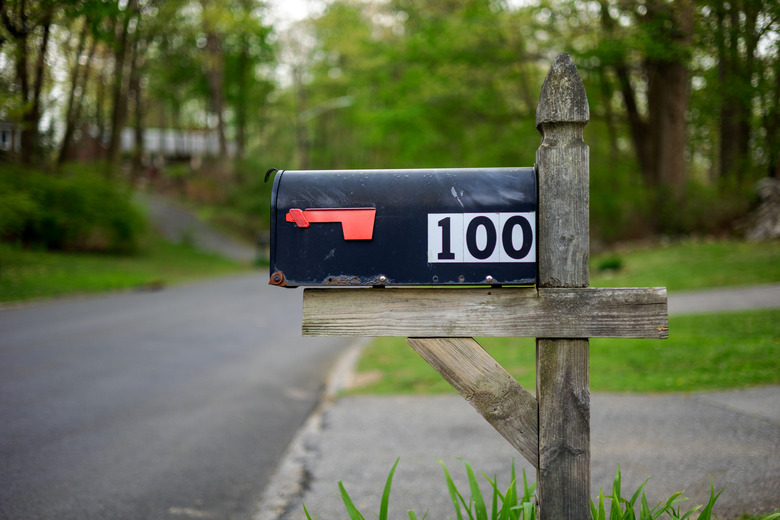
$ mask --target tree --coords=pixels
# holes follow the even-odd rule
[[[734,179],[739,183],[752,179],[751,171],[755,162],[764,162],[762,157],[756,157],[754,151],[759,148],[756,142],[766,136],[765,145],[759,147],[766,150],[765,172],[776,174],[777,155],[776,136],[778,116],[777,105],[778,30],[780,26],[780,8],[777,3],[758,0],[710,0],[702,6],[700,37],[702,50],[714,58],[717,65],[700,71],[714,95],[713,112],[718,115],[718,139],[717,176],[723,180]]]
[[[13,46],[15,81],[20,98],[21,116],[18,122],[21,127],[20,160],[26,164],[32,163],[39,144],[38,128],[42,110],[42,94],[46,73],[46,56],[48,49],[52,25],[56,12],[58,3],[50,0],[37,2],[28,2],[24,0],[0,0],[0,20]]]
[[[57,162],[61,165],[70,158],[72,143],[76,132],[82,122],[84,107],[90,80],[93,70],[93,61],[98,50],[98,44],[105,40],[103,26],[111,6],[95,0],[80,2],[74,9],[66,11],[64,20],[68,22],[68,34],[77,30],[79,34],[76,47],[73,51],[69,62],[70,72],[69,76],[70,82],[64,117],[64,130],[57,157]]]
[[[117,38],[113,41],[114,61],[112,89],[112,110],[110,136],[107,154],[109,167],[113,170],[118,166],[120,157],[121,133],[127,119],[127,99],[129,76],[129,70],[136,59],[134,53],[137,48],[135,41],[137,37],[140,12],[139,0],[127,0],[127,5],[123,10],[117,2],[114,20],[114,32]]]
[[[653,0],[627,7],[605,0],[600,0],[601,25],[606,37],[597,50],[597,55],[603,64],[613,71],[621,94],[639,166],[647,185],[654,188],[663,187],[669,189],[677,200],[682,197],[687,183],[685,147],[687,133],[686,116],[690,99],[689,78],[689,63],[692,51],[694,12],[694,0],[675,0],[671,2]],[[621,28],[619,22],[620,17],[629,17],[632,21],[628,28]],[[645,93],[641,100],[639,92]]]

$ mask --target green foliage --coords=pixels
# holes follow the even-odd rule
[[[72,169],[60,175],[47,174],[36,170],[8,167],[0,175],[0,239],[53,250],[103,251],[126,252],[134,250],[145,223],[143,216],[132,203],[129,191],[103,178],[89,168]]]
[[[373,168],[493,166],[532,164],[539,141],[534,119],[538,92],[551,57],[562,50],[573,53],[589,94],[591,121],[584,130],[591,157],[591,220],[594,237],[609,243],[657,234],[725,233],[737,218],[750,209],[752,181],[765,174],[777,147],[770,134],[777,125],[775,78],[778,59],[776,14],[770,6],[708,2],[682,5],[548,0],[517,8],[493,1],[444,2],[395,0],[368,8],[354,1],[332,1],[322,13],[296,30],[308,44],[296,55],[303,79],[280,92],[274,108],[289,114],[286,118],[275,114],[269,124],[276,143],[297,149],[287,152],[288,167],[335,168]],[[735,49],[746,55],[757,48],[741,43],[751,35],[751,23],[760,25],[752,34],[763,43],[763,54],[744,57],[752,66],[735,71],[739,84],[751,88],[740,98],[755,109],[747,122],[750,149],[738,151],[751,156],[736,181],[719,173],[719,117],[726,98],[718,91],[701,87],[702,81],[718,80],[718,51],[712,27],[714,6],[737,11],[733,20],[745,19],[744,26],[734,27]],[[680,96],[662,93],[671,64],[679,64],[695,78],[691,104],[692,123],[674,142],[688,142],[686,170],[675,174],[676,197],[669,197],[657,176],[672,165],[658,163],[662,150],[650,154],[667,131],[660,127],[648,132],[661,118],[650,117],[647,110],[662,99],[675,100]],[[348,94],[354,101],[349,107],[327,111],[301,125],[290,124],[295,115]],[[691,29],[680,12],[685,6],[697,20],[695,38],[688,38]],[[649,152],[641,155],[638,143],[646,142]],[[633,121],[627,103],[633,98]],[[279,153],[273,145],[262,153]],[[285,124],[288,132],[282,135],[278,126]],[[750,84],[764,85],[763,93]]]
[[[273,175],[269,177],[267,183],[265,179],[267,170],[275,165],[268,165],[253,157],[247,157],[236,164],[236,182],[227,195],[228,207],[220,211],[223,217],[232,218],[232,227],[255,240],[258,230],[267,230],[270,221],[271,197],[273,182]]]
[[[387,520],[389,512],[389,499],[392,481],[395,471],[400,459],[399,457],[395,462],[387,478],[381,499],[379,515],[376,515],[379,520]],[[366,520],[357,508],[340,480],[338,484],[341,497],[350,520]],[[303,508],[308,520],[312,520],[312,516],[309,514],[304,502]],[[410,520],[416,520],[416,514],[412,511],[408,512]]]
[[[463,510],[470,520],[534,520],[537,515],[537,502],[534,494],[537,485],[528,483],[525,471],[523,469],[523,496],[518,495],[515,466],[513,461],[511,466],[510,485],[504,493],[499,490],[497,475],[491,480],[487,475],[483,475],[490,485],[492,490],[490,515],[488,514],[487,503],[480,488],[471,465],[467,462],[463,461],[467,474],[471,496],[468,502],[458,490],[448,470],[443,462],[439,460],[444,472],[449,494],[458,520],[464,520]]]
[[[440,460],[444,473],[456,520],[535,520],[539,515],[539,504],[535,495],[536,483],[529,485],[523,469],[523,495],[518,493],[514,460],[511,469],[511,482],[505,493],[500,492],[495,475],[492,480],[483,474],[493,490],[490,498],[483,495],[473,469],[468,462],[463,461],[467,474],[470,495],[468,499],[458,490],[446,466]],[[651,507],[647,501],[644,490],[647,480],[628,498],[622,495],[622,478],[619,465],[613,481],[611,495],[605,496],[602,488],[595,502],[591,500],[591,520],[654,520],[658,519],[681,520],[713,520],[713,507],[725,487],[716,493],[712,481],[710,496],[706,504],[697,506],[685,511],[681,510],[680,504],[688,500],[680,491]],[[374,515],[380,520],[388,520],[390,488],[392,480],[400,459],[396,459],[387,479],[382,496],[379,515]],[[358,510],[341,481],[338,484],[341,498],[350,520],[365,520],[365,516]],[[739,520],[778,520],[780,512],[756,516],[744,516]],[[314,519],[303,503],[303,510],[308,520]],[[409,520],[417,520],[417,515],[412,511],[408,511]],[[609,515],[604,499],[610,500]],[[490,499],[491,507],[488,511],[486,498]]]
[[[780,376],[775,368],[780,364],[780,339],[776,325],[780,320],[780,309],[670,317],[670,338],[665,340],[631,339],[590,339],[590,387],[592,391],[625,392],[682,392],[735,388],[780,383]],[[362,353],[357,369],[369,382],[351,391],[357,393],[388,394],[429,394],[453,392],[452,388],[400,338],[377,338]],[[533,338],[479,338],[480,345],[526,388],[535,388],[535,350]]]
[[[82,128],[100,129],[98,140],[108,140],[113,125],[202,130],[222,123],[240,158],[254,157],[261,173],[268,168],[367,168],[513,166],[532,164],[539,141],[534,115],[540,87],[552,58],[561,50],[573,54],[589,95],[591,120],[584,130],[591,157],[591,227],[594,238],[609,243],[655,234],[725,233],[751,207],[755,179],[777,174],[780,157],[779,120],[780,31],[777,2],[705,0],[685,3],[549,0],[515,3],[496,0],[389,0],[385,2],[328,1],[322,11],[286,30],[266,23],[273,8],[258,0],[182,0],[127,2],[91,0],[67,2],[4,2],[0,35],[0,119],[38,130],[40,114],[52,114],[76,141]],[[253,229],[266,225],[266,212],[250,199],[267,199],[267,189],[253,179],[213,175],[212,180],[175,178],[173,184],[195,184],[197,199],[212,189],[236,194],[209,200],[225,205],[229,222]],[[3,194],[2,230],[13,234],[34,209],[36,201]],[[18,142],[26,151],[21,156],[58,146],[51,131]],[[57,73],[41,58],[44,24],[53,23],[48,47],[57,49]],[[674,198],[658,182],[658,157],[663,157],[662,173],[673,170],[669,154],[680,159],[674,167]],[[663,145],[664,121],[687,121],[687,127]],[[352,102],[323,111],[331,100],[346,98]],[[684,87],[679,96],[666,88],[675,80]],[[673,64],[683,67],[681,76],[670,72]]]
[[[682,496],[682,492],[675,493],[664,502],[660,502],[653,507],[649,507],[644,491],[645,481],[636,491],[629,500],[621,495],[621,473],[618,465],[617,473],[613,481],[612,494],[605,497],[602,487],[596,502],[591,501],[591,520],[643,520],[655,520],[663,515],[673,520],[712,520],[712,509],[723,488],[716,495],[712,481],[710,498],[698,516],[693,516],[703,506],[698,506],[682,514],[678,504],[689,499]],[[607,517],[604,498],[610,499],[611,505],[609,515]],[[635,512],[638,505],[639,513]]]

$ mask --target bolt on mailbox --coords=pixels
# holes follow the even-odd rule
[[[535,168],[512,168],[310,171],[279,171],[274,180],[271,205],[270,262],[270,284],[282,286],[393,285],[528,285],[536,282],[536,230],[537,188]]]

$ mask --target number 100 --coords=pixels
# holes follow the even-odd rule
[[[446,213],[428,214],[428,263],[438,263],[447,262],[456,263],[491,262],[507,263],[512,262],[535,262],[535,212],[520,213],[466,213],[460,214]]]

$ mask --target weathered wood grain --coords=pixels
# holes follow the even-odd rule
[[[524,388],[472,338],[408,338],[407,342],[419,354],[446,380],[527,460],[536,467],[538,463],[538,408],[536,398]]]
[[[537,479],[541,518],[570,520],[590,518],[589,506],[590,480],[590,413],[589,378],[589,342],[585,339],[537,339],[537,390],[539,413],[538,427],[540,433],[539,458]]]
[[[566,338],[608,337],[665,338],[668,334],[666,288],[624,288],[612,289],[590,288],[557,289],[513,288],[431,289],[394,288],[375,289],[305,289],[303,303],[303,334],[309,336],[348,336],[461,337],[482,336]]]
[[[538,265],[537,283],[540,288],[562,287],[588,287],[589,230],[589,150],[583,139],[583,130],[589,119],[588,101],[582,80],[569,56],[561,53],[552,64],[541,90],[537,112],[537,128],[542,135],[542,142],[537,151],[539,198],[538,213]],[[578,520],[590,517],[590,428],[588,367],[589,363],[589,343],[587,339],[547,339],[550,335],[540,334],[537,340],[537,393],[539,397],[539,457],[537,486],[540,502],[540,520]],[[596,337],[592,334],[574,334],[573,338]]]

